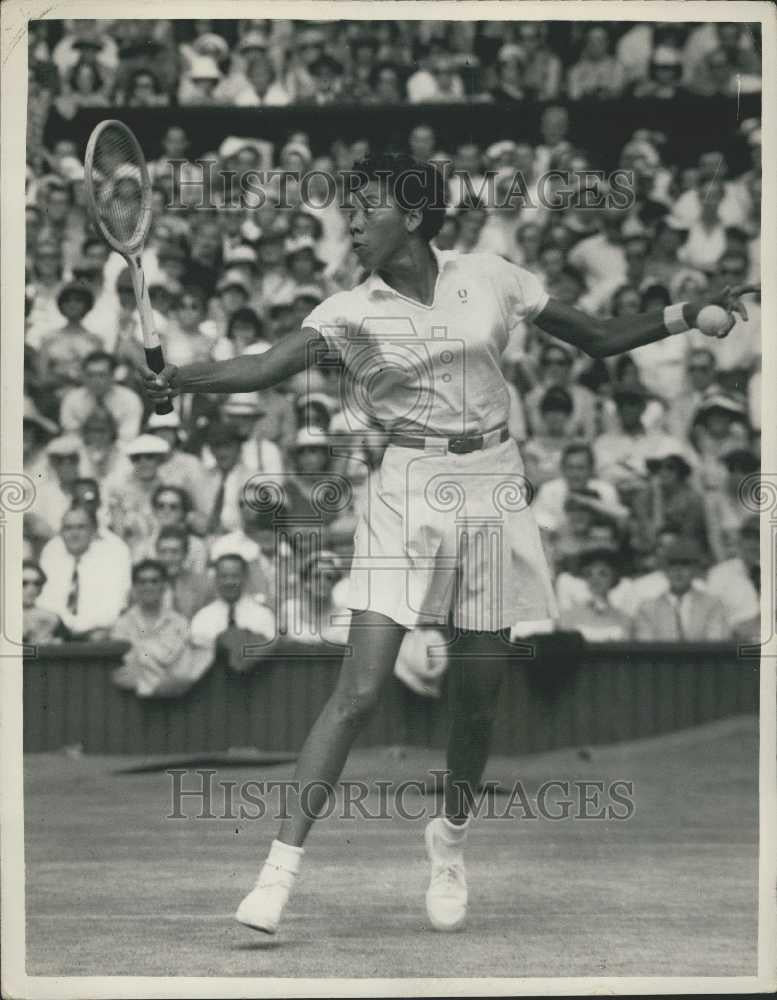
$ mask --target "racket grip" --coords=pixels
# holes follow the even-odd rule
[[[145,348],[146,361],[149,367],[153,372],[158,373],[162,371],[164,367],[164,360],[161,345],[153,348]],[[155,403],[155,413],[159,415],[165,415],[173,411],[173,406],[171,400],[166,400]]]

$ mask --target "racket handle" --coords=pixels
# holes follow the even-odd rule
[[[148,366],[153,372],[158,373],[162,371],[164,367],[164,360],[161,346],[145,349],[145,355]],[[170,400],[165,400],[155,404],[155,413],[159,415],[165,415],[173,411],[173,406]]]

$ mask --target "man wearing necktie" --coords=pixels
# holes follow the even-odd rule
[[[224,423],[212,425],[208,433],[208,442],[216,463],[214,468],[207,470],[203,483],[201,510],[207,517],[206,534],[212,536],[239,529],[241,523],[239,501],[243,488],[252,472],[240,463],[241,441],[236,429]]]
[[[681,538],[666,555],[665,570],[669,584],[668,591],[640,605],[636,613],[634,627],[634,639],[646,641],[723,641],[731,638],[731,628],[726,611],[719,599],[707,593],[695,581],[701,572],[703,555],[696,541]]]
[[[112,628],[126,604],[129,591],[129,557],[125,563],[111,546],[107,548],[97,537],[97,525],[94,510],[83,506],[73,506],[63,517],[60,533],[64,544],[57,554],[45,560],[46,583],[41,594],[41,604],[59,615],[72,640],[94,640],[107,638]]]

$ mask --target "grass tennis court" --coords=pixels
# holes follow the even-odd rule
[[[421,821],[322,820],[309,839],[301,878],[277,939],[255,935],[231,919],[237,904],[252,884],[277,826],[273,820],[166,820],[171,805],[170,778],[164,773],[114,774],[138,759],[43,754],[26,756],[27,972],[32,975],[91,975],[361,977],[593,976],[638,975],[756,975],[757,901],[757,720],[748,715],[649,740],[591,749],[589,756],[571,748],[526,758],[493,758],[485,776],[510,788],[519,779],[531,798],[545,779],[633,780],[635,811],[630,821],[483,819],[473,827],[467,857],[471,904],[467,930],[444,936],[427,929],[423,900],[427,877]],[[344,778],[375,780],[425,779],[428,768],[444,766],[442,753],[408,749],[403,756],[387,748],[354,751]],[[291,778],[293,764],[264,767],[218,767],[218,780]],[[432,801],[419,795],[406,801],[412,808]]]

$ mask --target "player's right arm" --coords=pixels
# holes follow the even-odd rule
[[[182,366],[166,365],[162,372],[156,374],[146,367],[141,370],[145,391],[154,404],[183,393],[222,393],[226,394],[257,391],[278,384],[310,366],[327,347],[325,339],[312,328],[304,328],[298,332],[285,337],[264,353],[244,355],[223,362],[200,362]]]

